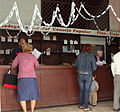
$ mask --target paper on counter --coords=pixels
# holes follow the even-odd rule
[[[33,55],[38,59],[40,56],[41,55],[43,54],[35,48],[34,49],[32,52]]]

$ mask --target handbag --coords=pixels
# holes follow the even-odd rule
[[[15,74],[11,74],[11,66],[9,70],[7,74],[6,72],[3,79],[3,87],[7,88],[16,89],[17,89],[17,75]]]

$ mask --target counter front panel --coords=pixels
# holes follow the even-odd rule
[[[38,85],[41,99],[37,100],[36,108],[37,107],[43,107],[61,105],[72,104],[79,103],[79,88],[76,67],[72,66],[40,66],[39,69],[36,70],[37,76]],[[96,80],[98,81],[100,88],[98,92],[98,100],[105,100],[112,99],[113,97],[113,78],[111,73],[110,66],[101,66],[103,67],[98,67],[96,71],[95,72],[96,76]],[[16,110],[21,109],[19,102],[16,101],[16,90],[9,89],[5,88],[3,88],[2,83],[4,74],[8,72],[9,66],[0,66],[0,80],[1,92],[2,112],[10,110]],[[30,108],[30,105],[27,107]]]

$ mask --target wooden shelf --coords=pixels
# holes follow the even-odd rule
[[[67,43],[68,49],[69,51],[70,45],[70,40],[77,40],[79,44],[80,42],[80,38],[79,40],[80,37],[78,35],[68,34],[64,34],[54,33],[49,34],[50,40],[45,40],[43,39],[43,35],[38,32],[34,32],[36,33],[29,38],[33,40],[32,41],[33,48],[37,48],[38,50],[42,52],[46,51],[47,48],[50,48],[51,50],[50,56],[45,55],[45,54],[39,57],[41,58],[38,59],[39,63],[44,63],[46,65],[57,65],[63,63],[68,63],[72,64],[76,57],[76,53],[68,52],[62,52],[63,50],[63,46],[67,44],[64,44],[64,41],[65,39],[68,40],[68,45]],[[8,42],[4,41],[6,42],[0,42],[1,51],[3,49],[5,50],[10,48],[10,49],[18,47],[18,43],[14,43],[12,40],[12,42]],[[1,56],[0,54],[0,58],[5,57],[5,60],[3,64],[7,65],[8,64],[9,64],[11,59],[10,55],[2,54]],[[26,39],[26,40],[29,39],[25,34],[21,32],[19,36],[19,40],[22,37]],[[7,37],[6,31],[5,30],[1,30],[0,35],[1,33],[0,37],[1,36]],[[77,50],[81,47],[80,46],[78,43],[77,45],[72,44],[75,46],[74,49]],[[56,36],[56,40],[53,40],[53,37]],[[13,33],[15,32],[16,34],[16,31],[10,31],[10,33],[13,32]]]
[[[51,40],[41,40],[41,42],[60,42],[56,40],[57,41]]]
[[[50,53],[62,54],[75,54],[77,53],[67,52],[52,52]]]

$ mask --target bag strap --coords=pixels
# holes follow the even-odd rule
[[[8,72],[8,74],[11,74],[11,64]]]

